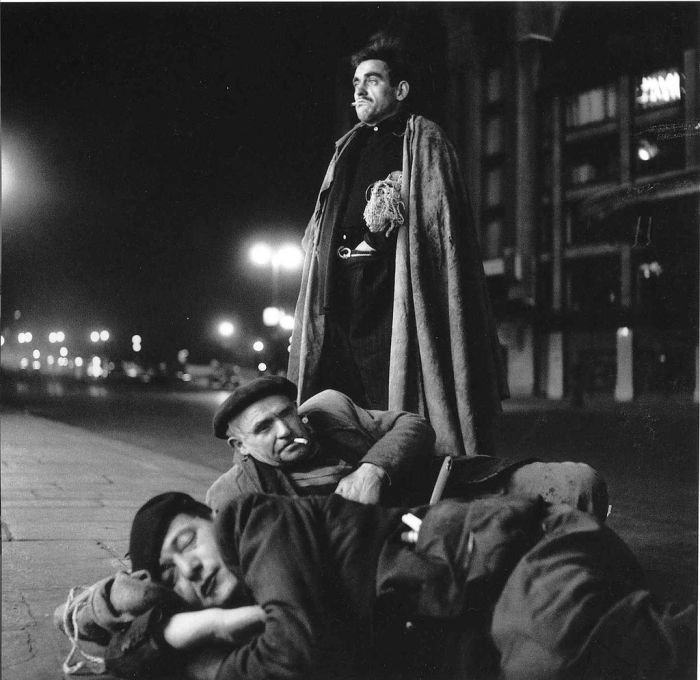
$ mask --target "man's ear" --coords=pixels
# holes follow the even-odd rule
[[[227,444],[233,449],[238,452],[242,452],[242,448],[243,444],[242,440],[233,435],[232,435],[227,438]]]
[[[408,96],[410,88],[408,81],[403,80],[398,83],[396,87],[396,99],[399,101],[403,101]]]

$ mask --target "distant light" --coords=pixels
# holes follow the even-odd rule
[[[257,243],[252,246],[249,252],[249,257],[252,263],[257,266],[265,266],[272,262],[272,249],[268,244],[262,243]]]
[[[31,332],[20,332],[18,335],[18,342],[21,344],[25,343],[29,343],[32,341],[33,337]]]
[[[254,342],[252,347],[255,352],[260,352],[264,350],[264,344],[262,341],[258,340]]]
[[[222,321],[218,326],[218,333],[223,337],[227,338],[232,336],[235,332],[235,328],[232,322],[228,321]]]
[[[140,352],[141,350],[141,345],[136,343],[135,342],[132,346],[132,351],[136,352]]]
[[[267,366],[264,362],[260,362],[257,367],[260,372],[263,372],[267,370]]]
[[[141,336],[139,335],[133,335],[131,339],[132,344],[141,344],[142,340]]]
[[[287,314],[283,314],[279,321],[279,326],[284,330],[293,330],[294,326],[294,317]]]
[[[32,363],[32,368],[35,370],[39,370],[41,367],[41,362],[37,360],[34,360]]]
[[[48,338],[50,343],[60,343],[65,341],[65,336],[64,332],[60,331],[54,331],[49,334]]]
[[[52,343],[52,344],[56,342],[56,334],[55,332],[51,332],[50,334],[49,332],[49,342]]]
[[[303,252],[298,246],[291,244],[286,244],[279,249],[274,255],[274,261],[276,265],[287,270],[296,270],[301,267],[303,260]]]
[[[57,362],[59,366],[66,367],[68,364],[68,359],[65,357],[59,357],[58,361]]]
[[[22,369],[26,369],[28,366],[28,359],[25,357],[23,357],[20,361],[20,366]]]
[[[90,334],[90,340],[94,343],[98,342],[100,339],[100,333],[97,331],[92,331]]]
[[[61,347],[59,351],[59,353],[61,357],[65,357],[68,355],[68,351],[66,347]]]
[[[32,354],[33,358],[35,359],[39,359],[41,355],[40,351],[37,349],[35,349]]]
[[[80,357],[76,357],[74,361],[76,367],[82,367],[83,365],[83,359]]]
[[[627,327],[622,327],[617,330],[617,334],[619,337],[623,337],[625,338],[629,336],[630,334],[630,329]]]
[[[275,307],[268,307],[263,310],[262,319],[264,325],[270,327],[277,326],[283,313],[279,308]]]
[[[104,342],[108,341],[110,337],[110,333],[106,330],[102,330],[99,334],[99,339]]]
[[[645,139],[641,139],[639,143],[637,150],[637,156],[641,161],[646,162],[651,160],[658,155],[659,151],[659,147],[655,144]]]
[[[51,366],[52,365],[54,364],[55,360],[53,355],[48,355],[47,358],[47,364]]]
[[[4,345],[5,341],[5,340],[4,336],[0,335],[0,346]]]
[[[681,100],[682,95],[680,74],[676,71],[659,71],[643,77],[637,83],[636,102],[643,108],[647,108],[664,105],[668,103]]]

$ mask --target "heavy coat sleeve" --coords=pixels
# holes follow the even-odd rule
[[[226,565],[241,577],[252,599],[266,611],[265,630],[249,643],[231,652],[221,665],[217,677],[221,680],[247,679],[254,680],[299,680],[313,677],[313,669],[317,659],[317,648],[325,628],[323,575],[324,553],[319,528],[309,505],[294,505],[287,499],[277,496],[252,495],[233,501],[222,509],[216,521],[217,537]]]
[[[416,414],[403,411],[366,410],[358,406],[344,394],[333,390],[326,390],[311,398],[300,407],[300,415],[309,417],[315,430],[323,440],[322,445],[334,448],[337,453],[353,464],[371,463],[385,470],[391,479],[407,477],[432,458],[432,449],[435,438],[434,430],[424,418]]]

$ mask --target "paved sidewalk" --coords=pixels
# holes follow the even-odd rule
[[[62,678],[61,664],[70,648],[67,638],[53,627],[52,617],[55,607],[64,601],[70,588],[79,584],[90,584],[126,565],[123,558],[127,550],[130,524],[136,509],[151,496],[167,490],[183,490],[200,499],[218,473],[206,467],[172,459],[150,451],[105,438],[71,426],[19,413],[1,413],[2,564],[2,680],[34,680]]]

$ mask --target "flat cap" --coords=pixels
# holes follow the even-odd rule
[[[179,514],[184,513],[202,517],[211,517],[211,508],[197,501],[187,494],[180,492],[166,492],[153,497],[138,510],[133,520],[130,534],[129,551],[133,572],[144,569],[150,573],[152,579],[157,582],[161,579],[159,562],[163,542],[173,518]]]
[[[220,406],[214,415],[213,422],[214,435],[218,438],[225,439],[229,421],[250,405],[268,396],[275,395],[282,395],[287,397],[291,400],[296,400],[297,388],[292,382],[281,376],[264,376],[253,380],[235,389]]]

